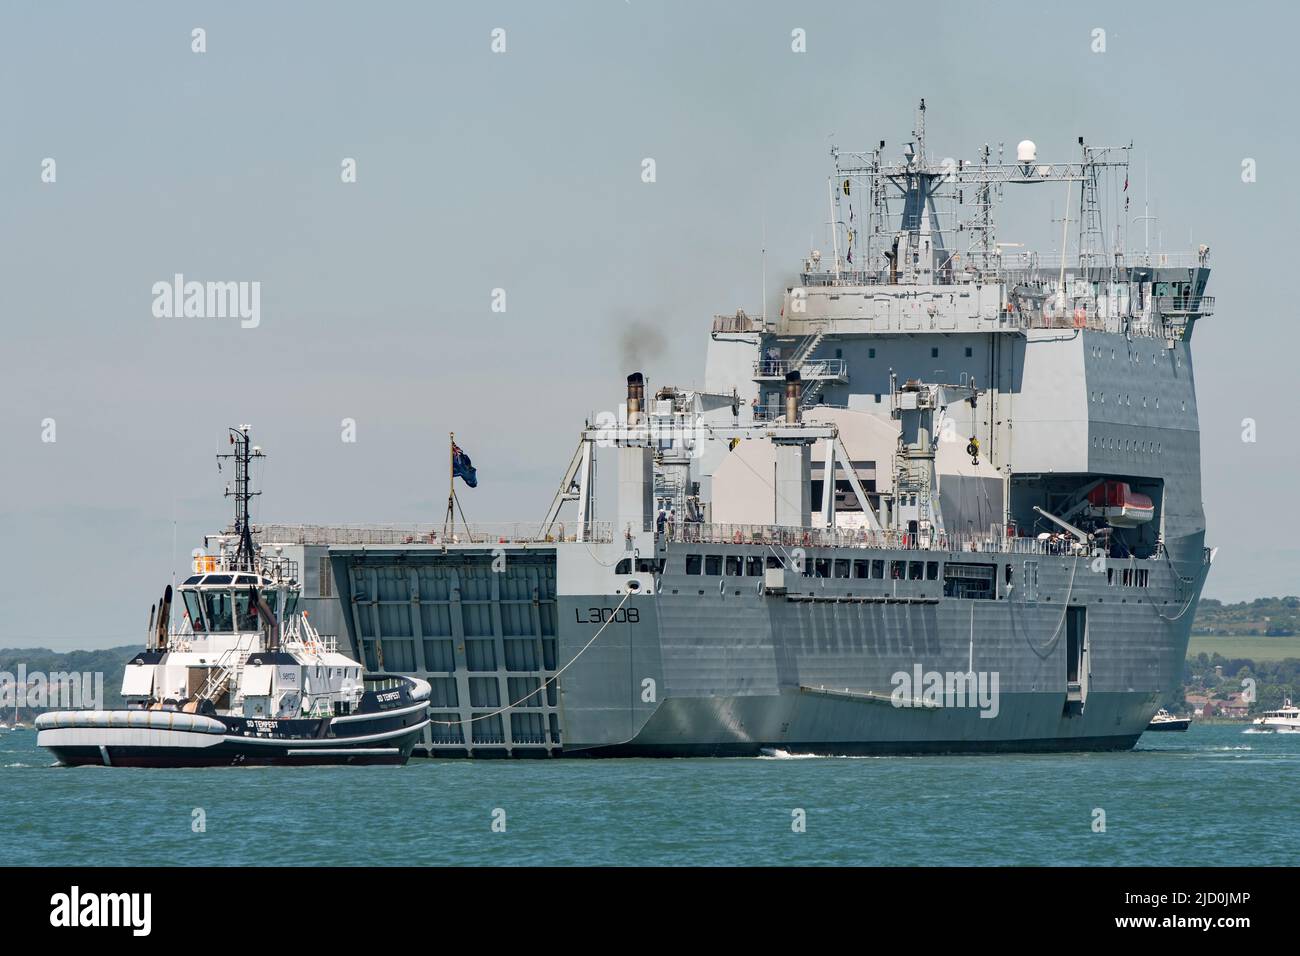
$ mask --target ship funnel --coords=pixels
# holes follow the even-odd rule
[[[634,372],[627,377],[627,422],[629,426],[640,424],[644,402],[644,378],[641,372]]]
[[[785,416],[787,423],[795,423],[800,421],[801,387],[801,377],[799,371],[790,371],[785,378]]]

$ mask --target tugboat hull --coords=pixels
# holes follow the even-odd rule
[[[38,718],[38,745],[49,749],[64,766],[178,767],[297,765],[404,765],[429,722],[423,701],[394,710],[317,719],[267,720],[139,710],[51,712]]]

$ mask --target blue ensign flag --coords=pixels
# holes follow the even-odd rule
[[[453,442],[452,449],[452,464],[453,476],[460,476],[470,488],[476,487],[477,483],[476,470],[473,466],[469,457],[460,447]]]

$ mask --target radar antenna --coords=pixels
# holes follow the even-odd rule
[[[233,492],[228,485],[224,496],[235,498],[235,517],[233,530],[239,539],[233,565],[234,570],[254,572],[254,551],[251,528],[250,507],[251,498],[262,493],[252,490],[250,465],[253,459],[260,459],[266,457],[259,447],[252,446],[249,434],[251,425],[245,424],[230,430],[229,440],[233,449],[230,453],[217,455],[217,459],[234,459],[235,473]]]

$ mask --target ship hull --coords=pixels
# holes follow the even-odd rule
[[[896,581],[787,575],[785,590],[772,593],[760,578],[672,574],[680,547],[669,548],[656,596],[630,595],[625,606],[638,609],[626,621],[614,620],[588,650],[597,608],[617,602],[618,595],[560,597],[561,660],[581,655],[563,676],[564,756],[752,756],[767,751],[836,755],[1129,750],[1146,729],[1163,696],[1177,685],[1207,564],[1200,561],[1179,568],[1165,559],[1144,561],[1144,587],[1123,586],[1124,577],[1081,556],[826,550],[826,560],[923,561],[940,565],[934,579]],[[993,563],[997,585],[989,599],[963,599],[944,592],[950,564]],[[922,693],[930,678],[968,690],[968,694]],[[753,548],[698,545],[690,553],[753,553]],[[1036,566],[1028,587],[1025,560]]]
[[[756,756],[767,750],[830,755],[1094,751],[1131,749],[1180,678],[1197,601],[1209,566],[1198,537],[1154,558],[1099,563],[1093,558],[1049,553],[963,552],[854,547],[808,548],[806,559],[814,574],[786,573],[783,587],[770,586],[765,574],[750,574],[750,558],[775,558],[781,551],[760,543],[666,543],[654,553],[656,570],[617,574],[622,547],[562,543],[543,548],[508,549],[504,568],[493,571],[493,550],[478,546],[441,549],[406,547],[357,555],[338,549],[336,577],[362,625],[349,634],[367,659],[377,656],[432,683],[431,726],[414,755],[434,757],[601,757]],[[421,637],[378,635],[349,590],[408,574],[420,582],[419,603],[410,592],[387,591],[390,608],[409,601],[409,621],[420,623]],[[947,681],[974,674],[975,696],[927,699],[925,681],[933,673]],[[952,594],[974,563],[992,567],[991,589],[984,599]],[[877,564],[921,563],[920,579],[876,577]],[[867,561],[868,577],[836,577],[841,560],[853,574]]]

